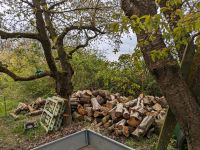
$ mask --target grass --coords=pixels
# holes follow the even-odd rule
[[[126,140],[125,143],[126,145],[133,148],[137,148],[137,150],[145,150],[143,149],[148,150],[154,150],[156,149],[156,145],[158,140],[158,136],[154,134],[151,138],[147,139],[149,138],[145,138],[137,139],[131,137]]]
[[[0,97],[0,117],[6,116],[5,115],[5,113],[9,114],[14,108],[16,108],[19,102],[19,100],[17,100],[5,99],[6,101],[6,112],[5,109],[4,98],[2,97]]]
[[[30,140],[36,139],[36,138],[41,136],[42,135],[46,134],[45,130],[39,125],[38,126],[38,127],[31,129],[25,131],[24,128],[24,122],[18,122],[14,129],[12,131],[13,133],[18,135],[19,137]]]
[[[22,138],[27,139],[32,139],[36,137],[40,136],[46,133],[44,129],[40,126],[39,121],[38,123],[38,127],[31,129],[30,129],[26,131],[24,129],[24,123],[28,120],[30,120],[29,118],[28,118],[25,116],[20,115],[19,120],[15,121],[13,118],[9,117],[0,117],[4,120],[3,123],[4,125],[8,125],[7,126],[10,130],[10,134],[16,134]],[[32,118],[31,121],[32,120],[33,120]]]

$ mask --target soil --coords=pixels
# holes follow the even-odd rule
[[[12,132],[11,129],[9,125],[6,125],[5,119],[0,118],[0,150],[2,149],[3,150],[11,150],[20,149],[19,144],[21,141],[18,137],[17,135],[14,135],[10,133]]]
[[[48,143],[55,140],[60,138],[74,133],[78,131],[80,131],[84,129],[84,123],[82,122],[78,123],[72,123],[70,126],[62,128],[58,131],[51,133],[49,133],[40,137],[40,138],[35,139],[34,142],[32,139],[31,141],[29,140],[25,141],[23,147],[22,147],[24,150],[31,149],[38,146],[43,144]]]

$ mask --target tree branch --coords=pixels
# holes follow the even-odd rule
[[[100,33],[101,34],[105,34],[105,32],[100,30],[100,29],[97,28],[93,26],[69,26],[71,27],[66,27],[63,32],[59,35],[57,40],[60,41],[58,40],[63,40],[64,38],[67,33],[73,30],[89,30]]]
[[[26,38],[40,40],[39,34],[33,33],[28,33],[16,32],[12,32],[12,33],[1,30],[0,31],[0,36],[2,39],[17,38]]]
[[[0,72],[4,73],[11,77],[13,80],[18,81],[29,81],[34,80],[48,76],[51,77],[51,73],[46,71],[47,72],[41,72],[43,73],[33,75],[31,76],[25,77],[21,77],[17,75],[8,69],[6,68],[8,67],[4,67],[1,63],[0,66]]]
[[[90,35],[89,37],[85,31],[85,33],[87,38],[84,44],[81,44],[77,46],[77,47],[70,51],[68,55],[71,57],[73,53],[77,51],[78,49],[83,48],[87,46],[88,46],[90,40],[91,40],[97,37],[98,35],[95,31],[95,35],[90,37]]]
[[[66,2],[66,0],[62,0],[64,1],[61,1],[52,5],[48,8],[48,10],[52,10],[53,9],[57,6],[58,6]]]
[[[57,69],[52,53],[51,48],[51,44],[50,40],[46,31],[46,28],[44,20],[42,11],[41,6],[40,0],[32,0],[34,6],[35,12],[36,23],[36,27],[40,36],[41,40],[40,39],[44,52],[45,56],[48,66],[53,74],[55,75],[53,76],[56,76],[57,70]]]
[[[34,7],[32,3],[27,0],[20,0],[25,3],[31,7]]]
[[[54,39],[57,38],[57,33],[55,28],[52,22],[50,17],[50,13],[48,11],[44,11],[44,17],[46,24],[48,32],[49,30],[50,36],[50,37],[52,40],[52,41],[56,40]],[[45,7],[47,7],[47,3],[46,0],[42,0],[41,3],[42,1],[42,6],[44,10],[49,9]]]
[[[70,13],[69,12],[79,11],[94,10],[99,10],[108,9],[112,9],[115,7],[111,7],[107,6],[109,7],[88,7],[80,8],[70,9],[61,11],[57,11],[49,10],[48,8],[48,12],[52,13],[53,14]]]

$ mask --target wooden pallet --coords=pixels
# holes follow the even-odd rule
[[[44,128],[46,131],[47,132],[53,131],[54,130],[58,130],[61,126],[63,118],[64,109],[65,99],[58,97],[55,96],[51,98],[47,98],[47,100],[45,104],[43,112],[40,119],[40,123]]]

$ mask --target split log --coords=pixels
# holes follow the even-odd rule
[[[115,93],[114,95],[116,100],[117,99],[120,97],[120,93]]]
[[[153,108],[153,109],[157,111],[161,111],[162,109],[161,105],[157,103],[151,107]]]
[[[110,114],[113,121],[116,120],[117,116],[116,118],[115,113],[116,107],[113,108],[113,109],[109,111],[109,115]]]
[[[137,137],[144,136],[147,132],[148,130],[155,120],[156,119],[152,116],[146,116],[137,128],[137,129],[131,134]]]
[[[78,106],[79,102],[80,101],[70,101],[70,105],[73,106]]]
[[[75,112],[72,113],[72,119],[73,117],[74,121],[79,121],[83,119],[83,118],[79,113]]]
[[[92,96],[92,92],[89,90],[85,90],[81,93],[88,96]]]
[[[104,128],[108,129],[108,126],[109,128],[112,124],[112,120],[108,120],[103,126],[104,126]]]
[[[70,102],[79,102],[79,99],[76,97],[70,97]]]
[[[28,107],[25,103],[21,103],[21,101],[18,105],[16,110],[14,111],[15,115],[17,115],[21,113],[23,111],[29,111],[29,109]]]
[[[10,113],[10,117],[11,115],[14,119],[15,120],[19,119],[18,118],[18,116],[14,113]]]
[[[87,116],[86,114],[84,117],[84,120],[88,122],[92,122],[93,118],[92,120],[92,117]]]
[[[115,116],[117,117],[121,117],[123,114],[123,104],[122,103],[118,103],[115,111]]]
[[[112,95],[110,95],[111,100],[114,100],[115,99],[115,95],[110,94]]]
[[[101,113],[102,112],[104,116],[108,115],[108,114],[110,110],[109,108],[105,107],[102,106],[100,109]]]
[[[148,112],[145,114],[148,116],[157,116],[158,114],[158,112],[153,110],[154,111]]]
[[[155,97],[153,96],[146,96],[149,100],[151,103],[151,104],[155,104],[156,102]]]
[[[33,112],[35,109],[29,105],[27,105],[27,106],[29,110],[29,112]]]
[[[145,109],[150,112],[154,109],[153,108],[149,106],[146,106]]]
[[[88,107],[92,107],[91,103],[89,104],[84,104],[83,106],[84,108]]]
[[[139,112],[137,111],[131,110],[130,117],[131,118],[136,118],[138,120],[142,120],[142,117],[141,117]]]
[[[103,98],[99,95],[96,97],[97,100],[100,105],[105,104],[107,100]]]
[[[141,122],[137,119],[133,117],[131,118],[126,122],[132,127],[137,127],[140,123]]]
[[[110,119],[110,115],[108,115],[102,118],[102,123],[104,124]]]
[[[125,119],[129,119],[130,118],[130,114],[128,110],[126,108],[122,108],[124,109],[123,116]]]
[[[116,136],[121,136],[123,133],[123,131],[117,128],[116,129],[115,127],[114,132]]]
[[[115,99],[111,101],[107,101],[106,103],[106,107],[110,109],[114,108],[116,106],[117,102],[117,100]]]
[[[99,127],[103,125],[103,123],[101,122],[97,124],[96,123],[95,127]]]
[[[136,129],[135,130],[135,131],[131,133],[134,137],[138,138],[144,134],[144,130],[139,128],[138,128]]]
[[[129,100],[127,97],[121,96],[117,99],[119,103],[127,103]]]
[[[129,137],[130,133],[129,131],[129,127],[127,126],[123,126],[123,127],[122,131],[124,136]]]
[[[115,128],[113,127],[116,125],[113,124],[112,126],[108,127],[108,131],[111,132],[113,132]]]
[[[82,91],[78,91],[71,96],[75,97],[79,97],[80,98],[82,96],[83,92]]]
[[[83,116],[87,114],[87,112],[82,105],[79,104],[77,108],[78,113]]]
[[[126,123],[126,121],[127,120],[123,119],[122,120],[115,124],[115,127],[121,130],[123,129],[123,125],[124,127]]]
[[[31,112],[30,112],[26,115],[31,116],[37,116],[42,114],[43,110],[36,110]]]
[[[164,108],[167,108],[168,106],[167,102],[164,96],[162,97],[155,97],[155,99],[157,102],[158,103]]]
[[[85,107],[85,111],[87,112],[87,116],[92,117],[93,116],[93,112],[92,107]]]
[[[146,116],[145,115],[147,111],[142,107],[141,107],[137,110],[142,116]]]
[[[109,91],[105,90],[95,90],[97,91],[93,91],[92,94],[96,97],[99,95],[103,98],[107,100],[111,100],[111,96],[110,98],[111,93]]]
[[[98,111],[94,111],[93,117],[94,115],[95,119],[97,117],[103,117],[103,113]]]
[[[98,102],[96,98],[92,98],[91,100],[92,106],[94,111],[99,110],[100,110],[101,106]]]
[[[144,105],[150,105],[151,103],[151,102],[147,96],[146,95],[143,99]]]
[[[81,95],[81,97],[79,99],[79,103],[82,104],[89,104],[91,99],[91,97],[87,95]]]
[[[132,107],[137,104],[138,99],[134,99],[134,100],[129,101],[125,103],[125,107],[127,108]]]
[[[46,102],[46,100],[41,98],[42,97],[40,97],[36,99],[36,101],[31,104],[32,107],[37,110],[38,109],[44,107],[44,106]]]

